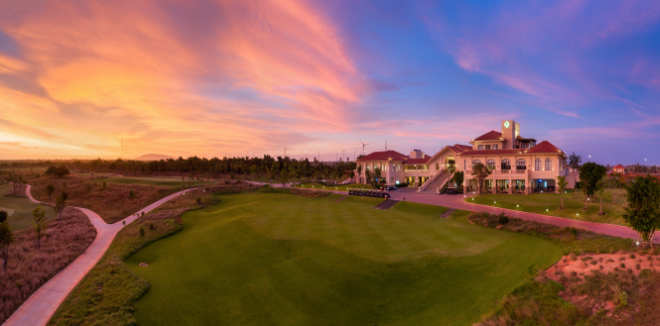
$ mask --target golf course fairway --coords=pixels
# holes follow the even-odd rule
[[[340,195],[312,198],[282,193],[252,192],[248,193],[219,195],[220,203],[183,214],[183,231],[148,246],[127,259],[127,265],[150,283],[150,289],[135,305],[135,318],[142,325],[427,325],[470,325],[498,306],[496,302],[527,279],[533,271],[548,267],[561,258],[561,249],[551,242],[525,235],[486,228],[470,224],[465,217],[467,212],[456,211],[450,218],[438,218],[445,208],[402,201],[386,212],[372,208],[383,199],[350,197],[340,201]],[[148,267],[138,267],[141,262],[148,263]]]

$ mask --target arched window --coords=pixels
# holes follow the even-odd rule
[[[495,170],[496,166],[495,168],[495,160],[493,159],[487,159],[486,164],[489,170]]]
[[[472,161],[472,165],[473,167],[477,164],[481,164],[480,160],[478,159],[476,159]]]
[[[511,164],[509,159],[502,159],[501,164],[501,169],[504,170],[510,170],[511,168]]]
[[[551,160],[550,158],[546,158],[545,163],[545,170],[548,171],[552,170],[552,165]]]
[[[540,158],[536,158],[535,161],[535,171],[540,171],[541,169],[541,162]]]
[[[519,170],[525,170],[526,168],[526,163],[525,159],[521,159],[523,158],[516,160],[516,169]]]

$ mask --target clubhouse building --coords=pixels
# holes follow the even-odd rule
[[[528,194],[534,192],[556,192],[557,177],[565,176],[568,183],[567,188],[574,188],[577,174],[570,171],[566,165],[567,155],[548,141],[538,142],[532,138],[525,138],[520,135],[520,125],[513,120],[501,121],[501,132],[490,131],[470,141],[470,145],[460,145],[446,146],[431,157],[416,148],[408,156],[392,150],[371,153],[356,160],[357,166],[355,177],[355,183],[367,184],[367,177],[372,180],[380,174],[387,185],[399,185],[403,183],[422,191],[436,192],[451,180],[455,172],[462,171],[464,176],[464,192],[477,191],[477,180],[472,174],[472,167],[480,162],[492,171],[485,181],[483,192],[514,194],[512,193]]]

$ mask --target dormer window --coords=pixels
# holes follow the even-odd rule
[[[485,149],[488,150],[492,149],[491,148],[491,145],[485,145]]]
[[[492,149],[495,150],[499,149],[498,148],[498,146],[499,145],[496,144],[492,145]]]
[[[478,145],[478,150],[484,150],[484,145]]]

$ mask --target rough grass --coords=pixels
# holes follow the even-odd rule
[[[133,270],[150,281],[151,287],[145,296],[136,303],[135,315],[138,322],[144,324],[396,324],[422,324],[463,325],[478,321],[479,316],[495,308],[494,302],[525,281],[533,270],[547,267],[560,257],[560,248],[548,241],[514,233],[505,233],[469,224],[465,218],[438,218],[445,208],[410,203],[385,211],[372,209],[379,200],[371,198],[348,198],[338,203],[339,195],[309,198],[288,194],[258,192],[218,196],[221,203],[188,213],[183,216],[184,229],[172,237],[153,243],[129,258],[125,263]],[[138,267],[139,262],[148,262],[149,267]]]
[[[12,185],[7,183],[0,185],[0,210],[8,211],[7,209],[14,211],[8,218],[8,222],[15,231],[27,229],[32,227],[31,223],[33,218],[32,211],[39,205],[32,202],[27,198],[23,196],[18,196],[10,195]],[[46,213],[47,220],[52,220],[55,215],[55,211],[52,207],[44,206],[44,210]],[[24,189],[20,194],[25,194]]]
[[[588,210],[583,210],[585,197],[584,192],[578,192],[577,196],[572,190],[568,190],[564,197],[565,210],[559,210],[561,198],[561,194],[551,193],[538,193],[527,195],[521,195],[483,194],[479,197],[472,197],[465,200],[466,202],[491,206],[540,214],[562,217],[571,219],[620,225],[627,225],[621,217],[624,211],[623,207],[626,191],[617,189],[607,189],[603,197],[603,210],[606,215],[598,215],[600,208],[600,199],[597,193],[593,201],[588,206]],[[616,204],[613,203],[613,196],[616,195]]]
[[[124,265],[124,259],[141,248],[154,241],[178,232],[182,227],[180,220],[181,212],[191,208],[202,207],[214,202],[215,198],[202,190],[190,191],[187,196],[179,196],[122,229],[118,234],[106,253],[99,262],[83,279],[61,305],[49,322],[50,325],[132,325],[137,324],[132,314],[134,302],[148,290],[150,284]],[[139,234],[140,227],[145,230],[145,234],[142,238]],[[197,205],[197,197],[202,199],[201,205]]]
[[[61,220],[56,220],[48,224],[45,235],[41,240],[41,250],[37,250],[37,242],[32,230],[24,230],[15,233],[15,242],[10,248],[8,264],[6,273],[0,272],[0,323],[4,322],[29,296],[86,250],[96,236],[96,231],[85,215],[77,209],[71,208],[65,208]]]
[[[660,314],[657,291],[660,290],[660,274],[649,270],[643,271],[637,278],[629,267],[606,274],[595,271],[590,275],[575,274],[561,277],[562,285],[542,275],[528,281],[500,301],[500,307],[498,311],[484,319],[481,324],[486,326],[515,325],[648,325],[655,324]],[[556,226],[510,218],[508,223],[500,224],[498,216],[486,213],[472,213],[469,217],[471,222],[488,227],[528,234],[551,240],[563,248],[565,254],[570,254],[571,259],[578,259],[582,253],[616,252],[632,252],[630,257],[634,259],[638,250],[630,247],[630,240],[612,237],[572,228],[561,228]],[[625,291],[628,299],[627,305],[619,309],[614,313],[607,309],[600,309],[606,301],[614,302],[616,294]],[[573,305],[563,298],[579,299],[578,306]],[[643,257],[654,259],[659,256],[651,255]]]
[[[140,209],[177,190],[170,187],[159,187],[136,184],[124,184],[106,183],[106,188],[102,190],[102,181],[76,178],[60,178],[41,177],[28,180],[32,187],[32,194],[36,199],[46,202],[55,202],[55,198],[60,195],[63,189],[69,194],[67,205],[88,208],[101,216],[106,223],[114,223],[136,212]],[[50,199],[45,191],[47,184],[52,184],[56,190]],[[134,199],[129,198],[131,190],[135,195]]]

